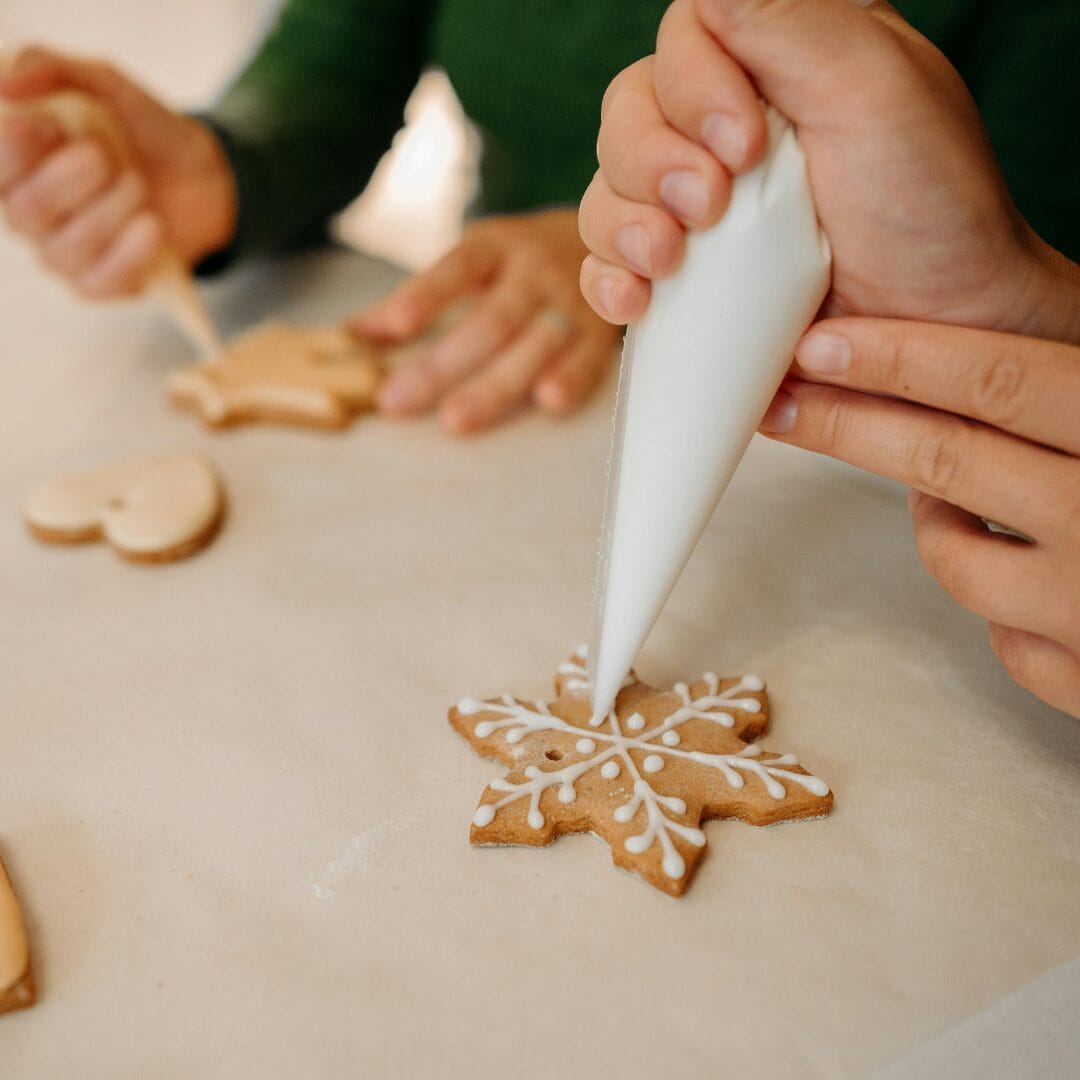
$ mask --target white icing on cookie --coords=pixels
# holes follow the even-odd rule
[[[0,993],[9,989],[20,981],[26,973],[29,963],[28,943],[19,907],[14,891],[2,863],[0,863]]]
[[[335,327],[297,328],[280,321],[266,322],[233,339],[218,357],[174,371],[165,382],[170,397],[178,404],[196,409],[208,423],[215,424],[237,420],[273,420],[341,426],[356,412],[372,407],[381,379],[381,368],[372,349],[351,338],[345,331]]]
[[[213,468],[201,457],[185,454],[165,454],[128,460],[44,484],[32,493],[23,508],[26,521],[39,537],[63,542],[101,536],[122,552],[135,556],[150,556],[178,549],[210,531],[222,512],[222,489]]]
[[[818,797],[829,794],[828,784],[816,777],[791,771],[787,766],[799,765],[794,755],[786,754],[762,758],[762,748],[750,743],[734,754],[712,754],[678,748],[681,740],[677,729],[691,720],[706,720],[732,729],[736,712],[758,713],[762,707],[757,699],[739,696],[765,689],[761,679],[751,674],[722,692],[716,674],[704,675],[705,693],[694,699],[685,683],[676,684],[675,693],[683,704],[647,731],[647,720],[636,711],[625,722],[627,733],[622,730],[614,710],[602,721],[608,729],[581,739],[581,729],[552,714],[549,705],[541,700],[523,705],[508,694],[495,701],[483,702],[470,697],[459,702],[458,712],[465,716],[485,714],[474,726],[475,737],[484,739],[502,730],[507,743],[517,744],[528,735],[549,730],[575,736],[578,752],[589,756],[547,773],[534,765],[524,769],[525,783],[515,784],[500,778],[491,782],[490,788],[505,797],[479,807],[472,821],[480,829],[491,824],[501,809],[521,799],[528,798],[527,822],[539,831],[546,821],[539,805],[543,792],[558,784],[558,801],[568,803],[576,799],[575,781],[595,767],[605,780],[616,780],[625,768],[634,781],[632,797],[613,811],[614,820],[626,825],[644,808],[644,830],[625,839],[626,850],[638,855],[658,842],[662,849],[662,872],[675,881],[686,873],[685,861],[672,843],[673,834],[700,848],[706,840],[701,830],[671,818],[686,813],[685,800],[657,792],[642,774],[662,773],[667,760],[682,759],[717,770],[733,791],[744,788],[746,774],[760,781],[769,795],[779,800],[788,794],[780,779],[797,784]],[[640,768],[630,750],[644,754]]]

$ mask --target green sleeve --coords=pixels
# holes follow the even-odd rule
[[[903,15],[938,45],[955,65],[972,92],[1014,198],[1022,214],[1041,237],[1072,259],[1080,261],[1080,139],[1077,135],[1076,115],[1080,102],[1080,1],[1072,0],[965,0],[951,5],[935,0],[894,0]]]
[[[985,4],[981,17],[971,23],[970,32],[956,43],[956,63],[976,99],[1014,199],[1027,221],[1042,238],[1072,259],[1080,262],[1080,142],[1076,116],[1080,104],[1080,4],[1077,0],[994,0]]]
[[[325,236],[326,220],[360,191],[402,123],[404,105],[418,78],[426,57],[430,0],[288,0],[256,56],[208,114],[201,117],[221,139],[236,175],[240,222],[230,247],[204,261],[199,272],[212,272],[249,253],[315,242]]]

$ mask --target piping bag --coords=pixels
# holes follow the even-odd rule
[[[817,221],[803,155],[792,124],[767,106],[768,148],[758,167],[734,180],[730,205],[717,226],[689,237],[684,262],[675,276],[655,283],[648,312],[627,331],[620,370],[588,659],[594,718],[608,715],[623,682],[699,540],[791,362],[796,344],[817,312],[830,284],[831,249]]]
[[[158,258],[148,278],[147,292],[163,307],[177,326],[202,354],[208,356],[222,351],[222,343],[190,273],[174,250],[165,249]],[[21,110],[37,111],[49,115],[69,137],[91,134],[101,139],[122,164],[131,163],[133,155],[120,127],[106,107],[89,95],[82,92],[65,90],[43,95],[25,102],[13,103],[0,99],[0,120],[10,111]]]

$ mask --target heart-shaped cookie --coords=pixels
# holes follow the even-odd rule
[[[32,1005],[36,999],[28,942],[18,902],[2,861],[0,859],[0,1014]]]
[[[34,536],[49,543],[76,543],[104,539],[123,557],[140,562],[163,562],[184,558],[202,548],[215,535],[224,511],[224,491],[215,471],[202,457],[186,454],[163,454],[128,460],[44,484],[33,492],[24,506],[25,522]]]

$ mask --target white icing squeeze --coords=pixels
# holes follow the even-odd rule
[[[672,842],[672,834],[699,848],[706,840],[701,830],[672,819],[687,812],[683,799],[658,793],[642,775],[661,773],[668,759],[687,760],[716,770],[734,791],[744,788],[746,775],[758,779],[772,798],[782,801],[788,792],[781,781],[797,784],[816,796],[827,796],[830,787],[821,779],[785,768],[799,763],[794,755],[786,754],[760,760],[762,749],[753,743],[733,754],[711,754],[679,748],[681,738],[677,729],[691,720],[706,720],[731,729],[735,723],[733,712],[759,713],[760,701],[739,695],[764,689],[763,680],[751,674],[721,693],[717,676],[709,672],[702,678],[707,692],[693,699],[686,683],[678,683],[674,689],[683,705],[648,730],[645,718],[637,711],[625,720],[625,734],[613,709],[600,723],[608,727],[581,738],[581,730],[552,714],[545,701],[522,704],[506,693],[496,703],[467,698],[457,704],[461,715],[494,714],[499,718],[478,720],[473,733],[482,740],[502,730],[508,743],[517,744],[528,735],[544,731],[556,731],[576,736],[575,750],[584,757],[548,773],[533,765],[525,769],[526,782],[517,785],[500,778],[489,785],[505,797],[478,807],[472,822],[482,829],[493,822],[500,809],[528,797],[527,824],[539,831],[546,822],[539,804],[544,791],[558,784],[557,800],[567,805],[576,799],[575,781],[594,768],[605,780],[616,780],[625,768],[634,781],[631,799],[614,810],[614,820],[625,825],[644,807],[646,817],[644,831],[625,838],[625,848],[633,854],[645,853],[655,842],[661,845],[663,873],[675,881],[686,873],[685,861]],[[577,664],[562,664],[560,674],[579,678]],[[640,770],[630,752],[631,748],[645,753]],[[587,681],[573,690],[588,690]],[[570,681],[563,681],[564,690],[571,689]]]

